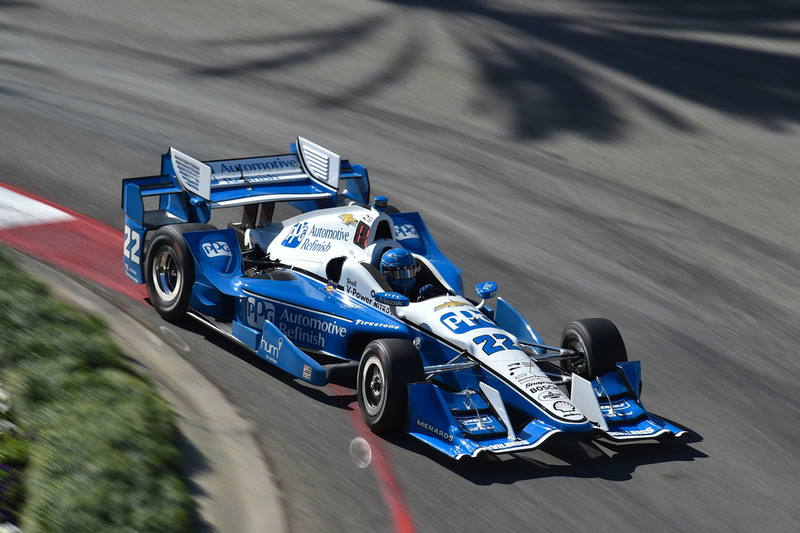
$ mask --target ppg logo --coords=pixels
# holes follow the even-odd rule
[[[212,259],[221,256],[225,256],[229,257],[232,255],[229,247],[227,243],[223,241],[216,241],[214,242],[205,242],[201,244],[202,249],[206,256]]]
[[[400,225],[395,225],[395,232],[397,240],[418,239],[419,235],[416,229],[413,225],[409,224],[404,224]]]
[[[305,237],[307,232],[308,224],[307,222],[303,222],[294,225],[288,235],[282,243],[283,246],[291,248],[295,248],[298,247]]]
[[[275,314],[275,308],[271,303],[251,297],[247,298],[246,318],[247,324],[251,327],[258,329],[262,329],[265,321],[274,322]]]
[[[468,309],[457,312],[449,312],[444,314],[440,317],[440,321],[447,327],[456,334],[460,334],[477,329],[496,326],[480,312],[475,310]]]

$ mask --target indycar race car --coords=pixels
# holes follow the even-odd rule
[[[220,331],[298,379],[323,387],[340,372],[355,375],[358,402],[365,422],[376,434],[404,431],[452,458],[516,452],[537,448],[556,433],[623,442],[682,436],[686,431],[645,411],[642,403],[640,362],[628,361],[624,342],[612,321],[596,318],[575,321],[564,328],[559,346],[545,345],[532,327],[506,300],[497,296],[497,285],[490,281],[476,285],[477,300],[464,294],[459,269],[443,255],[418,213],[396,211],[382,195],[371,200],[367,170],[306,139],[298,138],[288,154],[202,162],[173,149],[162,156],[160,175],[123,180],[122,204],[125,214],[124,269],[132,282],[145,285],[152,305],[168,321],[189,315]],[[240,217],[220,228],[210,224],[212,210],[241,207]],[[277,203],[298,208],[301,213],[281,221],[272,220]]]

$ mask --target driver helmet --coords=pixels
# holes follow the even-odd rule
[[[389,283],[393,290],[403,293],[408,290],[414,287],[416,280],[416,276],[420,268],[414,256],[406,249],[398,248],[386,251],[383,255],[381,260],[380,267],[382,273]]]

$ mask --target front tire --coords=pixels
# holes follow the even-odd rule
[[[401,431],[406,424],[408,415],[408,384],[424,380],[424,371],[419,353],[411,342],[401,339],[379,339],[371,342],[366,348],[360,361],[357,376],[357,397],[362,416],[368,427],[375,433],[389,433]]]
[[[573,350],[577,356],[561,362],[561,369],[567,373],[574,373],[588,380],[592,380],[616,368],[617,363],[627,361],[627,352],[622,338],[616,326],[610,320],[602,318],[592,318],[575,321],[567,325],[563,331],[561,339],[561,347]]]

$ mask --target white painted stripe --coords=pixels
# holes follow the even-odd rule
[[[72,216],[56,208],[5,188],[0,187],[0,230],[21,226],[27,226],[72,220]]]

